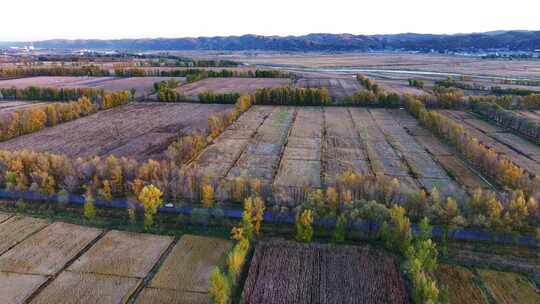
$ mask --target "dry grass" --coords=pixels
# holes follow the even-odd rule
[[[150,283],[148,287],[155,288],[166,289],[180,291],[206,293],[208,289],[208,283],[212,269],[223,262],[224,256],[232,246],[232,242],[227,240],[205,237],[188,235],[184,235],[175,246],[164,262],[155,276]]]
[[[123,156],[129,156],[141,160],[152,158],[157,159],[163,158],[163,153],[171,142],[176,139],[182,134],[197,130],[205,130],[207,126],[207,120],[210,115],[230,109],[229,105],[217,105],[150,103],[134,103],[104,111],[50,128],[0,143],[0,149],[15,150],[26,149],[64,154],[74,157],[82,157],[96,155],[104,156],[113,154]]]
[[[84,227],[60,222],[56,222],[23,241],[12,249],[0,256],[0,271],[5,271],[29,274],[54,275],[67,263],[72,259],[85,247],[101,233],[99,229]]]
[[[469,270],[459,266],[452,266],[443,264],[439,266],[438,270],[436,271],[437,277],[439,282],[447,286],[449,290],[449,304],[488,304],[487,299],[483,292],[475,283],[473,279],[475,275]]]
[[[31,234],[39,230],[48,225],[48,221],[40,219],[25,217],[15,216],[8,219],[7,215],[2,215],[0,218],[0,237],[0,255],[6,251],[13,246],[27,238]],[[2,216],[6,221],[1,220]]]
[[[123,277],[73,272],[65,271],[58,276],[55,280],[42,291],[38,295],[32,302],[36,304],[94,304],[98,303],[102,304],[125,303],[134,291],[140,282],[140,279]]]
[[[139,234],[117,231],[114,230],[109,232],[70,266],[68,270],[76,272],[90,273],[142,278],[146,276],[172,241],[172,237],[149,235],[151,234]]]
[[[14,304],[25,303],[25,300],[43,284],[47,279],[47,277],[39,275],[20,274],[0,272],[0,303],[5,304]]]
[[[536,304],[540,303],[540,294],[524,276],[514,273],[501,272],[489,270],[478,270],[479,273],[487,287],[493,295],[497,303],[504,304],[518,303],[523,304]]]

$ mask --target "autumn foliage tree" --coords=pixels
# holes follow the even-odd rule
[[[144,225],[145,229],[149,229],[153,226],[154,222],[154,218],[157,212],[157,209],[163,204],[162,197],[162,192],[156,187],[152,185],[144,187],[140,193],[138,197],[139,202],[141,203],[144,208]]]

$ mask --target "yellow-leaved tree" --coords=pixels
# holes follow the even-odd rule
[[[144,225],[145,229],[151,228],[154,223],[154,217],[157,212],[157,209],[163,204],[162,197],[162,192],[158,188],[153,185],[148,185],[143,188],[139,194],[138,198],[139,202],[143,205],[144,209]]]

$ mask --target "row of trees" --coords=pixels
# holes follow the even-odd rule
[[[376,83],[367,77],[363,75],[359,74],[356,75],[357,81],[358,81],[363,85],[365,89],[377,95],[379,93],[380,89],[380,88],[377,83]]]
[[[171,70],[148,69],[136,68],[115,68],[115,75],[121,77],[142,77],[149,76],[172,77],[188,77],[188,82],[192,82],[206,78],[228,78],[232,77],[249,78],[290,78],[292,74],[276,70],[250,70],[246,71],[225,69],[220,70],[200,69],[194,68]]]
[[[5,68],[0,68],[0,78],[17,78],[22,77],[45,76],[110,76],[109,70],[102,70],[99,66],[93,65],[88,65],[86,66],[80,66],[76,67],[72,66],[61,66],[39,67],[27,67]]]
[[[237,101],[240,96],[240,94],[235,92],[229,93],[216,93],[209,91],[208,91],[198,94],[199,102],[207,104],[215,104],[213,103],[222,104],[233,104]]]
[[[447,78],[449,79],[436,81],[434,85],[447,88],[457,88],[461,89],[466,90],[487,91],[497,95],[512,95],[525,96],[533,94],[538,93],[538,91],[520,88],[505,88],[498,86],[486,87],[486,86],[474,83],[468,83],[460,82],[455,80],[451,77]]]
[[[480,114],[486,118],[493,121],[497,124],[500,125],[506,129],[511,130],[528,138],[540,144],[540,123],[534,120],[511,111],[506,110],[496,104],[486,103],[480,103],[474,102],[472,106],[473,111]]]
[[[406,106],[411,113],[420,120],[420,122],[438,136],[452,145],[475,167],[498,183],[511,189],[522,190],[529,196],[537,197],[540,190],[540,177],[532,177],[523,169],[513,163],[505,157],[498,154],[495,150],[484,146],[475,138],[467,134],[463,126],[434,111],[428,111],[422,102],[409,97],[406,101]]]
[[[231,234],[235,244],[228,254],[226,261],[225,270],[220,267],[215,267],[211,274],[209,285],[209,293],[213,302],[217,304],[226,304],[230,303],[234,289],[238,286],[242,272],[248,256],[253,240],[261,234],[261,224],[264,217],[265,203],[260,196],[255,196],[244,199],[244,210],[242,214],[242,218],[238,226],[233,228]]]
[[[415,79],[408,79],[408,82],[409,86],[418,88],[423,89],[425,84],[424,81]]]
[[[60,103],[51,103],[45,106],[34,106],[5,115],[0,120],[0,140],[7,140],[22,135],[31,133],[62,123],[77,119],[91,114],[100,109],[107,109],[128,103],[131,97],[130,92],[124,91],[109,94],[105,94],[101,104],[93,103],[89,98],[84,96],[75,101]]]
[[[396,108],[401,106],[401,97],[396,93],[389,93],[383,92],[380,88],[377,94],[371,91],[359,91],[355,93],[352,97],[345,98],[342,104],[352,106],[359,106],[391,108]]]
[[[103,89],[87,88],[66,88],[44,87],[39,87],[32,86],[24,88],[18,88],[14,87],[10,88],[0,88],[0,100],[4,99],[9,100],[29,100],[52,101],[67,101],[76,100],[82,97],[87,97],[93,101],[101,100],[105,94]]]
[[[274,105],[287,105],[310,106],[316,106],[329,105],[332,101],[327,89],[325,88],[299,88],[288,86],[283,87],[269,88],[263,88],[257,89],[252,100],[255,104]]]

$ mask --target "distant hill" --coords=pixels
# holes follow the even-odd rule
[[[38,48],[67,49],[100,49],[133,50],[229,50],[233,51],[244,50],[287,51],[360,51],[393,50],[416,51],[475,51],[492,50],[531,51],[540,48],[540,31],[495,31],[493,32],[449,35],[418,34],[410,33],[387,35],[319,34],[312,34],[301,36],[263,36],[251,35],[220,37],[179,38],[131,39],[107,40],[50,40],[33,42],[34,46]],[[21,43],[1,44],[15,46],[28,45],[27,43]]]

